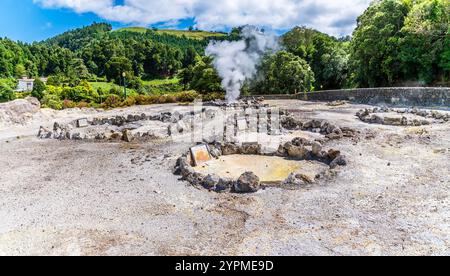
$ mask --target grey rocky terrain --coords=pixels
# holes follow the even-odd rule
[[[143,106],[112,110],[79,110],[51,111],[30,106],[16,110],[13,116],[22,116],[20,121],[11,120],[10,107],[1,106],[0,129],[0,255],[300,255],[450,255],[450,123],[427,113],[429,123],[414,124],[417,114],[412,114],[412,124],[380,124],[362,121],[356,114],[375,107],[345,103],[341,105],[291,100],[272,100],[264,103],[288,111],[290,115],[283,124],[283,131],[272,135],[256,134],[264,151],[277,151],[279,147],[299,137],[311,141],[318,141],[326,149],[338,149],[346,158],[346,166],[338,166],[327,180],[293,189],[279,186],[268,187],[249,194],[210,191],[199,185],[193,185],[174,172],[178,160],[194,145],[187,140],[170,138],[171,126],[178,130],[188,128],[188,123],[171,122],[157,117],[166,112],[184,114],[191,112],[191,106],[167,105]],[[127,118],[131,115],[144,116],[146,120],[121,124],[94,124],[75,131],[83,139],[61,139],[61,133],[55,138],[55,126],[72,126],[70,133],[77,129],[78,120],[88,123],[100,118]],[[234,142],[248,142],[249,137],[242,137],[235,133]],[[41,129],[52,132],[49,138],[37,136]],[[248,175],[239,182],[245,184],[254,179],[254,175]],[[99,137],[100,133],[119,133],[114,137]],[[128,130],[132,133],[132,140],[123,136]],[[447,118],[449,111],[439,111]]]

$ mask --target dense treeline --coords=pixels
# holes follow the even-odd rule
[[[0,40],[0,78],[19,77],[24,76],[35,77],[39,76],[60,75],[70,78],[75,77],[88,78],[93,76],[98,77],[105,77],[109,80],[118,80],[116,72],[123,71],[129,75],[145,79],[172,77],[178,70],[193,63],[196,55],[202,54],[210,39],[193,39],[182,36],[170,35],[149,30],[145,33],[127,32],[128,31],[111,32],[111,25],[102,23],[67,32],[53,38],[40,43],[26,44],[5,39]]]
[[[110,24],[102,23],[95,23],[90,26],[69,31],[44,41],[44,44],[50,45],[57,46],[69,49],[74,52],[82,48],[88,44],[93,40],[100,40],[106,36],[112,30],[112,26]]]
[[[267,57],[260,67],[259,74],[251,83],[246,84],[244,91],[248,93],[293,93],[301,91],[363,87],[437,85],[449,86],[450,82],[450,0],[381,0],[374,2],[357,20],[357,27],[351,37],[336,38],[306,27],[296,27],[282,36],[281,41],[286,50],[273,56]],[[182,77],[185,83],[191,83],[190,88],[209,92],[208,87],[215,89],[219,83],[205,60],[199,60],[197,65],[183,70]]]
[[[450,76],[450,0],[384,0],[370,6],[363,15],[358,18],[358,26],[354,32],[350,50],[352,79],[357,86],[387,86],[401,84],[409,81],[418,82],[422,84],[441,83],[449,82]]]
[[[339,40],[330,36],[312,29],[296,27],[282,37],[282,42],[288,51],[306,61],[314,72],[315,80],[313,84],[316,89],[336,89],[348,86],[347,79],[348,81],[349,43],[348,38],[343,38]]]
[[[351,37],[337,38],[306,27],[296,27],[279,38],[285,50],[275,54],[267,56],[260,65],[258,74],[253,81],[246,83],[243,89],[245,93],[291,93],[314,90],[366,87],[412,85],[449,85],[450,78],[450,0],[380,0],[375,2],[357,19],[357,27]],[[167,89],[156,89],[165,92],[175,87],[178,92],[181,85],[185,90],[192,89],[204,94],[221,91],[220,79],[212,65],[212,58],[203,56],[205,48],[211,40],[237,40],[243,27],[235,28],[227,35],[204,33],[193,37],[196,31],[174,34],[153,29],[131,28],[113,32],[110,24],[95,23],[90,26],[70,31],[42,42],[28,44],[0,38],[0,102],[13,98],[14,79],[26,76],[34,78],[40,76],[52,76],[49,80],[51,87],[87,87],[83,80],[96,81],[107,81],[126,86],[139,94],[150,93],[143,81],[179,77],[181,84],[170,84]],[[94,97],[102,102],[109,94],[104,91],[94,91]],[[68,93],[55,93],[63,100]],[[81,96],[82,100],[89,101],[91,96]],[[115,96],[121,93],[113,91]]]

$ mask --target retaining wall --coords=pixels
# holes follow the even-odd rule
[[[296,95],[297,99],[313,101],[329,101],[344,100],[357,103],[366,104],[378,104],[383,103],[389,105],[412,106],[426,106],[445,107],[450,108],[450,88],[430,88],[426,87],[408,88],[373,88],[357,89],[337,90],[319,91]]]

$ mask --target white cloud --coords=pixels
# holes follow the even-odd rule
[[[92,12],[105,19],[130,24],[148,25],[158,23],[193,18],[199,28],[215,30],[224,28],[249,24],[268,27],[274,29],[288,29],[298,25],[305,25],[333,35],[339,35],[350,34],[355,26],[357,17],[368,7],[371,0],[343,0],[339,1],[329,0],[226,0],[221,2],[206,0],[124,0],[122,5],[117,5],[115,0],[34,0],[34,2],[48,8],[68,8],[80,13]]]

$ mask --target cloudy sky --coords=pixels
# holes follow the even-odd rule
[[[199,0],[88,0],[1,0],[0,16],[0,36],[6,36],[27,41],[40,40],[70,28],[87,25],[94,21],[104,21],[111,22],[116,27],[135,25],[144,26],[153,26],[184,29],[193,24],[200,29],[215,30],[229,30],[230,27],[248,24],[256,25],[281,32],[297,25],[305,25],[336,36],[351,34],[355,26],[356,17],[367,8],[371,0],[225,0],[221,1]]]

